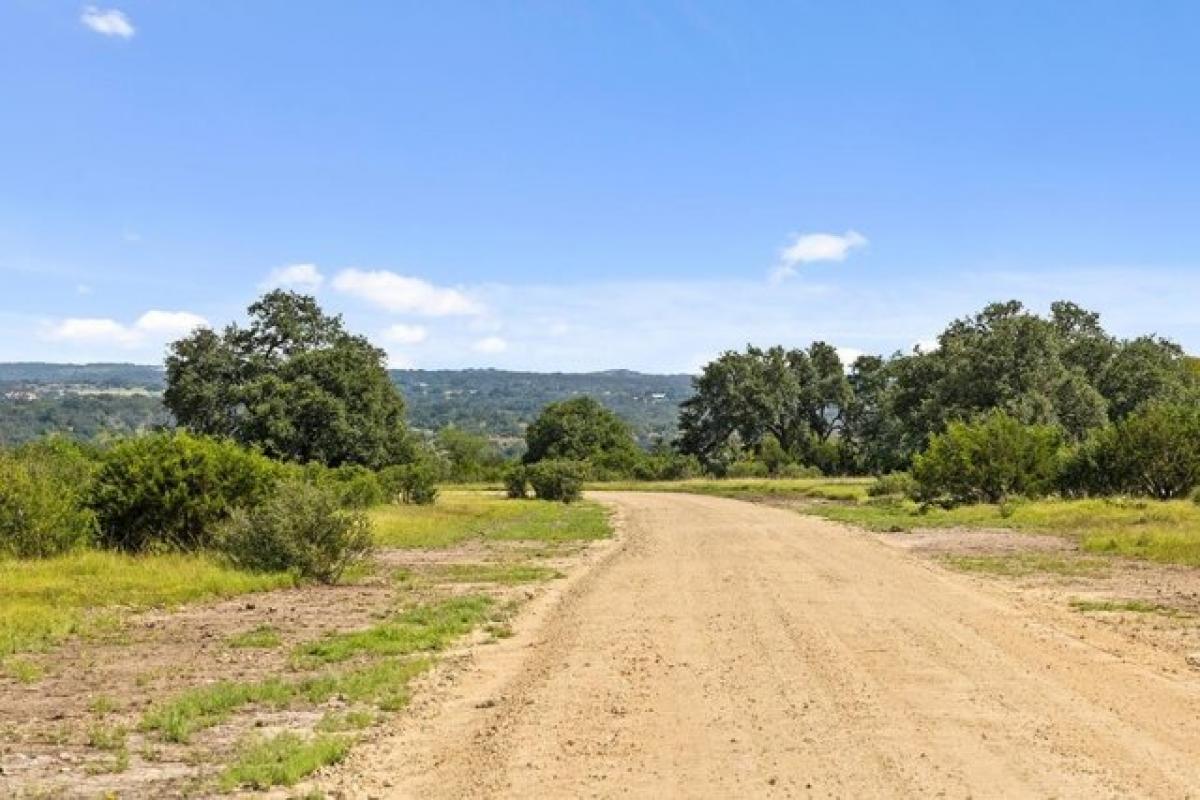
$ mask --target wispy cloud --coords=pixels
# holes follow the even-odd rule
[[[124,347],[134,347],[153,342],[165,342],[186,334],[199,327],[209,326],[204,317],[185,311],[148,310],[132,324],[124,324],[110,318],[68,318],[48,324],[43,330],[42,337],[50,341],[94,345],[118,345]]]
[[[382,338],[389,342],[400,344],[417,344],[426,340],[429,332],[423,326],[398,323],[390,326],[382,332]]]
[[[101,35],[126,39],[132,38],[136,34],[136,29],[126,15],[118,9],[103,9],[89,5],[84,8],[80,17],[81,23],[91,30]]]
[[[483,310],[482,306],[459,289],[437,286],[423,279],[407,276],[384,270],[366,271],[355,269],[347,269],[337,273],[332,282],[333,289],[356,297],[392,313],[412,313],[433,317],[480,314]]]
[[[818,233],[800,234],[795,235],[790,244],[780,252],[779,262],[771,274],[772,281],[778,282],[794,276],[799,268],[805,264],[820,262],[843,262],[851,250],[866,246],[868,239],[852,229],[843,234]]]
[[[273,269],[260,284],[260,289],[265,290],[280,288],[288,288],[315,291],[319,289],[324,282],[324,277],[315,264],[307,263],[300,263],[280,267]]]

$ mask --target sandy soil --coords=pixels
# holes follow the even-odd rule
[[[437,688],[391,735],[356,750],[349,761],[321,783],[346,797],[896,797],[1186,797],[1200,794],[1200,673],[1187,669],[1180,651],[1134,635],[1008,582],[952,572],[915,548],[785,510],[701,496],[615,493],[598,497],[617,507],[622,536],[590,568],[533,603],[513,638],[473,656]]]

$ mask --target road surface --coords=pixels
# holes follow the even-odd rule
[[[1114,632],[1075,625],[1070,612],[1038,608],[976,578],[955,574],[846,528],[792,512],[723,499],[673,494],[613,493],[596,496],[617,508],[622,536],[604,557],[532,621],[509,648],[479,654],[476,669],[462,677],[456,700],[373,752],[354,784],[364,796],[434,798],[487,797],[523,798],[614,797],[693,798],[782,797],[1183,797],[1200,795],[1200,679],[1175,656],[1143,648]]]

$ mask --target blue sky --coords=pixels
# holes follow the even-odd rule
[[[803,344],[820,337],[851,352],[906,349],[990,300],[1016,297],[1039,309],[1064,296],[1099,310],[1117,334],[1158,332],[1200,352],[1200,6],[1195,3],[1038,2],[776,3],[705,2],[339,3],[225,0],[121,0],[96,6],[52,0],[5,0],[0,6],[0,360],[159,360],[164,343],[201,320],[218,325],[235,318],[263,287],[284,284],[307,290],[389,351],[395,365],[683,371],[745,342]]]

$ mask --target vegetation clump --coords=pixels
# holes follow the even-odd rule
[[[927,450],[914,458],[912,473],[916,500],[943,504],[972,503],[998,503],[1015,496],[1039,497],[1052,490],[1058,477],[1061,461],[1062,435],[1057,428],[1046,425],[1024,425],[1003,411],[995,411],[972,423],[951,423],[945,433],[934,436]]]
[[[587,476],[587,466],[581,462],[562,459],[540,461],[527,467],[528,480],[537,498],[544,500],[572,503],[581,499],[583,486]]]
[[[298,481],[285,481],[278,486],[272,496],[258,506],[237,509],[215,529],[216,546],[236,567],[263,572],[291,572],[301,577],[328,583],[336,582],[349,567],[364,560],[373,550],[373,540],[369,521],[363,514],[341,510],[334,494],[320,486]]]
[[[42,443],[27,445],[12,453],[0,453],[0,555],[23,558],[53,556],[91,544],[96,534],[96,515],[82,504],[82,495],[95,465],[76,444],[54,439]]]
[[[277,464],[232,442],[179,432],[153,434],[124,440],[104,453],[87,502],[98,518],[100,542],[107,546],[130,552],[153,550],[199,550],[212,546],[215,525],[228,518],[235,508],[254,508],[273,493],[280,471]]]

